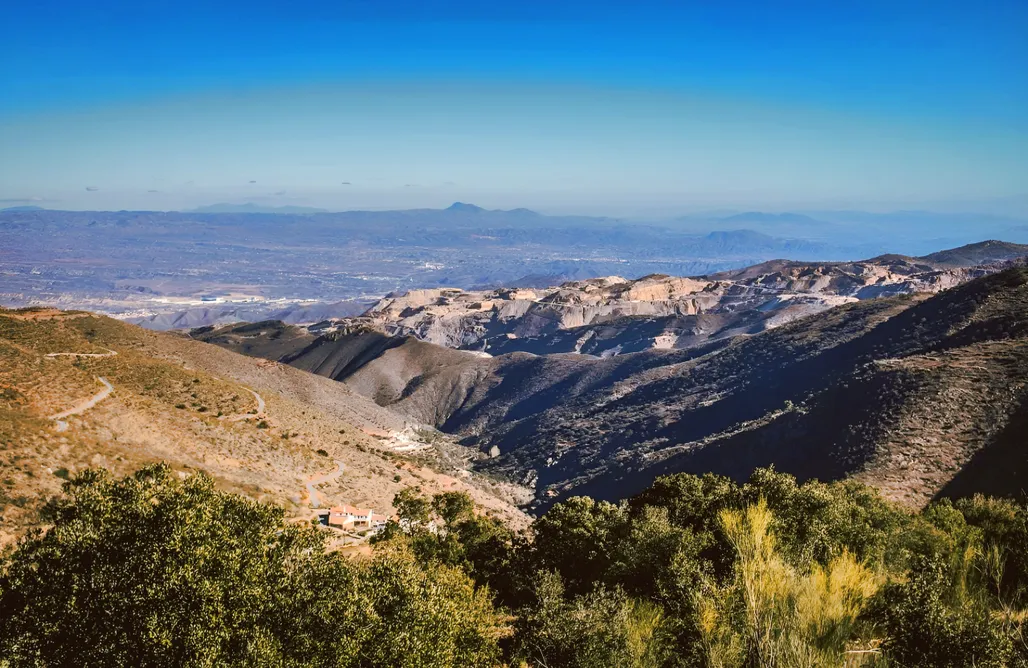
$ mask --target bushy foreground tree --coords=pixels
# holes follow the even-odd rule
[[[0,664],[15,666],[422,666],[494,665],[505,628],[486,594],[458,569],[442,566],[424,569],[409,551],[393,549],[371,561],[352,561],[326,552],[323,537],[314,527],[284,524],[282,510],[216,490],[211,479],[199,473],[181,481],[167,466],[154,464],[121,481],[98,469],[84,472],[66,485],[67,497],[47,507],[52,528],[32,534],[3,562],[0,589]]]
[[[1018,503],[981,497],[933,504],[918,514],[884,501],[873,489],[854,483],[797,483],[793,477],[760,469],[743,485],[718,476],[673,475],[658,479],[645,493],[619,505],[578,497],[556,504],[523,535],[478,512],[467,495],[450,491],[430,497],[405,489],[393,502],[400,516],[377,541],[374,559],[349,559],[327,552],[318,528],[284,524],[283,511],[216,490],[211,479],[199,474],[181,480],[165,466],[152,466],[120,481],[101,471],[88,471],[66,484],[66,497],[47,506],[52,528],[29,535],[0,565],[0,666],[492,666],[566,668],[877,666],[1027,666],[1028,512]]]
[[[663,646],[655,640],[661,632],[662,613],[659,607],[645,601],[632,599],[620,589],[608,590],[601,585],[589,593],[578,596],[568,596],[559,575],[551,572],[540,572],[533,587],[533,600],[520,611],[514,654],[532,665],[586,668],[617,668],[631,666],[661,666]]]
[[[826,666],[1028,666],[1025,621],[1028,539],[1025,507],[1012,502],[981,498],[935,503],[919,514],[885,501],[874,489],[857,483],[803,483],[772,470],[759,470],[743,485],[719,476],[677,474],[657,479],[650,489],[620,505],[579,497],[559,503],[534,522],[527,537],[516,536],[494,521],[474,516],[470,506],[445,497],[423,498],[408,490],[402,500],[420,514],[418,520],[399,524],[389,540],[410,544],[419,561],[460,567],[497,593],[496,602],[515,616],[515,635],[504,643],[507,661],[533,666],[716,666],[724,668]]]

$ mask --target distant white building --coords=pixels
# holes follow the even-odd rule
[[[341,506],[332,507],[329,511],[327,525],[343,529],[375,529],[384,526],[388,521],[388,517],[380,514],[375,514],[372,509],[364,509],[345,504]]]

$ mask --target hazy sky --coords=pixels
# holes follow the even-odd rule
[[[34,203],[51,208],[183,208],[224,201],[346,209],[443,206],[457,199],[495,207],[529,206],[545,210],[671,212],[708,208],[916,208],[1028,207],[1028,2],[981,0],[962,2],[733,2],[537,2],[337,1],[329,3],[55,2],[39,0],[6,5],[3,53],[0,62],[0,206]]]

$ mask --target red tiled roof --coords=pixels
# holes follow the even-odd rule
[[[340,514],[358,516],[368,516],[372,514],[372,509],[364,509],[345,504],[344,505],[331,508],[330,513],[334,515]]]

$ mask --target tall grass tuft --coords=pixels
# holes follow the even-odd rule
[[[720,513],[721,526],[736,553],[734,577],[722,586],[707,580],[698,592],[696,602],[699,629],[710,667],[731,668],[736,666],[793,667],[859,665],[876,660],[875,650],[846,652],[857,639],[860,614],[867,600],[878,590],[878,577],[846,550],[823,566],[815,563],[805,571],[788,563],[779,550],[772,527],[775,518],[763,499],[741,511],[729,510]]]

